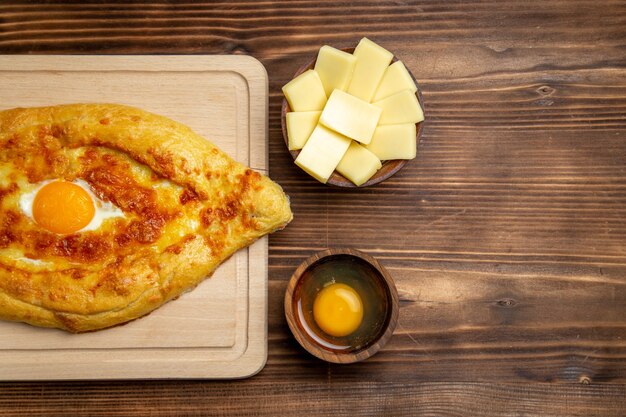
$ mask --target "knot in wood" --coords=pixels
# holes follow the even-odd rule
[[[544,96],[548,96],[553,94],[556,90],[553,88],[549,86],[545,86],[545,85],[540,87],[536,90],[540,95]]]
[[[503,298],[505,299],[498,300],[496,303],[497,306],[505,308],[509,308],[514,307],[517,303],[514,299],[508,298]]]
[[[240,44],[237,44],[232,47],[230,51],[232,54],[239,55],[250,55],[250,53],[246,47]]]

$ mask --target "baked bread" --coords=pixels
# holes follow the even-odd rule
[[[288,199],[278,184],[233,160],[215,146],[185,126],[167,118],[126,106],[110,104],[79,104],[39,108],[15,109],[0,112],[0,318],[77,332],[101,329],[141,317],[197,285],[235,252],[266,234],[282,228],[292,219]],[[68,225],[83,215],[83,200],[75,200],[74,187],[81,186],[94,202],[95,214],[88,226],[75,231]],[[40,196],[45,187],[49,191],[47,200]],[[60,186],[51,191],[50,183]],[[60,221],[61,229],[54,228]]]

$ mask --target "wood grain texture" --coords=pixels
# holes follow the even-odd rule
[[[626,3],[617,0],[471,1],[301,1],[251,2],[71,2],[48,4],[6,1],[0,3],[0,53],[89,53],[250,54],[264,62],[270,79],[269,135],[270,173],[290,194],[295,218],[287,229],[271,236],[269,267],[269,360],[263,372],[249,380],[227,383],[200,381],[48,384],[26,383],[0,385],[0,415],[303,415],[460,415],[622,416],[626,407],[626,73]],[[352,46],[364,35],[380,43],[403,60],[419,82],[426,108],[426,120],[417,158],[384,183],[362,190],[334,189],[318,184],[294,166],[280,134],[281,85],[325,43],[340,48]],[[288,279],[302,260],[318,250],[341,246],[354,247],[376,257],[393,274],[400,296],[400,320],[394,336],[381,352],[365,362],[347,366],[324,364],[304,352],[290,335],[281,306]]]
[[[324,383],[300,381],[296,384],[289,381],[277,381],[261,384],[255,379],[234,382],[208,383],[197,381],[130,382],[46,384],[38,387],[22,383],[3,387],[2,398],[11,398],[11,402],[0,401],[6,412],[0,415],[27,415],[33,417],[51,417],[73,415],[96,415],[106,417],[120,417],[145,415],[156,416],[276,416],[299,417],[303,415],[349,417],[357,415],[370,416],[456,416],[463,417],[477,415],[505,417],[532,416],[604,417],[623,416],[623,398],[626,394],[626,389],[620,385],[583,385],[521,384],[503,383],[499,385],[473,382],[423,383],[400,384],[364,381],[354,382],[340,382],[334,379]]]

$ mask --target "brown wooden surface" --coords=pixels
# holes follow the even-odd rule
[[[622,416],[626,414],[626,38],[626,3],[622,1],[504,1],[332,2],[288,1],[265,2],[32,4],[6,1],[0,2],[0,53],[233,53],[254,55],[266,65],[270,81],[270,173],[290,193],[296,218],[288,228],[270,237],[269,356],[266,368],[252,379],[231,382],[161,381],[0,384],[0,415],[105,415],[109,416],[206,415],[461,415]],[[385,183],[363,190],[335,189],[318,184],[294,166],[280,133],[281,86],[325,42],[339,48],[352,46],[365,34],[400,56],[418,79],[426,105],[426,121],[417,158]],[[306,354],[290,336],[283,314],[282,299],[288,278],[299,263],[315,251],[334,246],[351,246],[375,256],[395,278],[401,301],[400,319],[394,337],[376,357],[354,365],[328,365]]]

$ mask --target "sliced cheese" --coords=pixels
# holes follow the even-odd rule
[[[353,54],[357,59],[351,81],[348,87],[347,92],[367,102],[370,102],[388,66],[393,58],[393,54],[370,40],[364,37],[356,47]]]
[[[305,144],[318,123],[322,111],[311,111],[309,112],[290,112],[286,114],[286,120],[288,139],[288,144],[289,150],[300,150]]]
[[[416,123],[424,120],[423,112],[416,97],[415,93],[410,90],[404,90],[382,100],[372,103],[374,106],[379,107],[382,111],[379,122],[380,125],[408,123]]]
[[[292,111],[298,112],[311,111],[319,111],[323,109],[327,99],[321,80],[317,72],[313,70],[308,70],[292,80],[282,88],[284,94]]]
[[[378,126],[374,133],[372,141],[365,147],[382,160],[409,159],[415,158],[417,145],[416,126],[413,122],[407,124],[385,125]]]
[[[334,90],[329,99],[320,117],[320,123],[348,137],[365,144],[369,143],[380,117],[382,110],[375,106],[340,90]]]
[[[326,183],[328,179],[344,155],[351,143],[350,139],[319,124],[314,130],[295,161],[296,164],[309,174],[322,183]]]
[[[373,101],[375,102],[407,89],[414,93],[418,90],[409,72],[401,61],[396,61],[387,68],[380,84],[374,96]]]
[[[334,89],[338,89],[344,91],[346,90],[351,79],[357,58],[353,55],[326,45],[321,47],[316,60],[315,69],[318,73],[324,87],[325,93],[329,97]]]
[[[337,166],[336,169],[340,174],[352,181],[355,185],[360,186],[369,180],[382,166],[380,159],[374,154],[358,143],[353,141]]]

